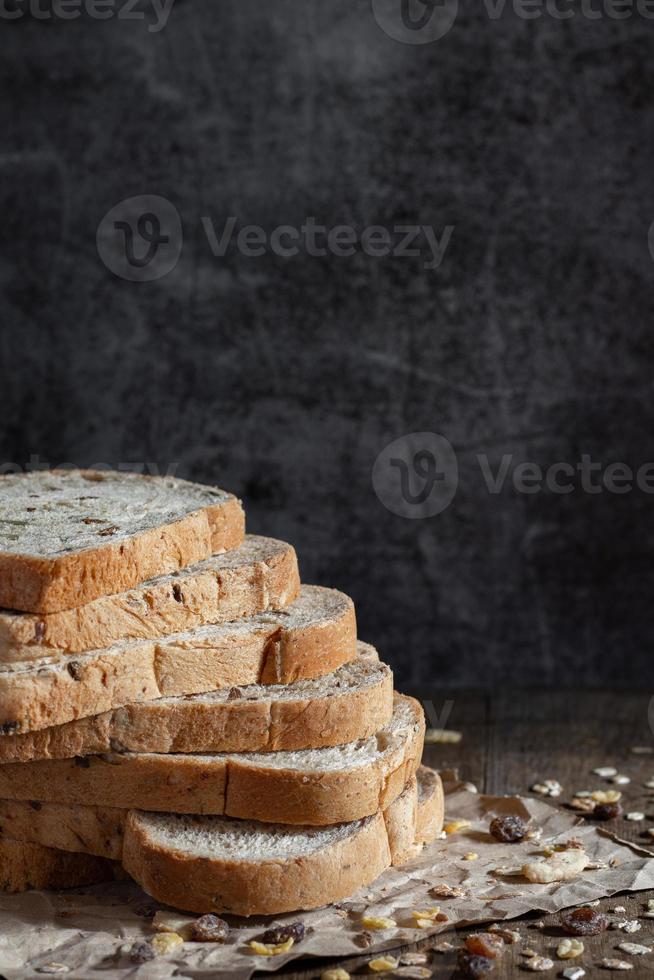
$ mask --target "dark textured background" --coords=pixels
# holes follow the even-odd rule
[[[343,588],[356,599],[362,636],[376,643],[404,683],[437,677],[448,685],[654,683],[652,538],[654,497],[643,494],[488,494],[474,455],[575,463],[583,452],[636,466],[654,458],[651,358],[654,266],[646,241],[654,211],[653,21],[487,19],[478,0],[465,1],[451,33],[433,44],[399,44],[379,30],[366,0],[178,0],[166,29],[154,35],[140,22],[36,22],[28,18],[1,26],[1,262],[2,460],[25,463],[33,453],[52,463],[155,463],[185,476],[218,483],[244,496],[251,529],[294,541],[306,579]],[[228,214],[269,229],[313,215],[326,224],[453,224],[454,237],[439,271],[426,271],[418,259],[343,258],[211,256],[198,219],[209,213],[220,226]],[[124,197],[159,193],[175,204],[184,222],[184,248],[177,268],[157,282],[131,283],[114,276],[99,260],[94,237],[102,216]],[[371,485],[371,467],[384,446],[404,433],[439,431],[455,445],[460,469],[459,491],[448,510],[426,521],[397,518],[382,506]]]

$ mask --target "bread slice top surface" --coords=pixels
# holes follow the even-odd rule
[[[325,587],[303,585],[298,598],[285,609],[261,613],[244,619],[216,625],[201,626],[191,630],[164,637],[157,641],[147,640],[132,640],[120,641],[103,649],[61,656],[44,657],[23,661],[0,662],[0,676],[9,676],[22,673],[37,673],[45,668],[66,670],[71,661],[84,666],[85,661],[101,654],[105,656],[119,656],[139,644],[154,644],[161,648],[186,647],[199,650],[204,646],[209,648],[219,643],[227,643],[276,629],[299,631],[309,628],[320,628],[346,615],[352,609],[352,600],[343,593]]]
[[[356,834],[371,817],[344,824],[321,827],[294,826],[278,824],[263,824],[257,821],[241,820],[217,816],[194,816],[148,813],[133,810],[129,818],[140,833],[146,835],[151,845],[166,850],[197,858],[255,863],[277,862],[281,860],[296,860],[310,855]]]
[[[192,483],[169,476],[147,476],[136,473],[84,470],[52,470],[0,476],[0,554],[51,559],[116,543],[154,528],[171,524],[187,515],[236,498],[221,489]]]

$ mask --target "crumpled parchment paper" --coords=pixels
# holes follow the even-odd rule
[[[129,881],[58,893],[32,892],[20,895],[0,895],[0,974],[8,980],[43,978],[51,962],[68,968],[59,974],[71,980],[87,980],[96,975],[103,980],[164,980],[171,977],[194,978],[216,976],[247,980],[255,970],[272,971],[302,956],[370,955],[464,925],[513,918],[535,910],[550,912],[621,892],[654,889],[654,858],[644,851],[615,839],[599,826],[540,800],[515,797],[492,797],[471,793],[460,784],[446,784],[446,817],[471,820],[471,827],[434,843],[409,865],[387,871],[377,881],[344,902],[307,913],[256,919],[231,919],[234,930],[227,945],[187,943],[174,954],[138,966],[130,962],[129,949],[136,940],[151,937],[150,917],[144,914],[144,905],[152,911],[160,907]],[[586,871],[575,880],[547,885],[532,884],[522,877],[495,874],[495,869],[519,866],[528,858],[541,853],[544,845],[573,838],[582,841],[590,860],[601,867]],[[307,937],[287,954],[268,958],[254,955],[245,944],[272,925],[301,919],[307,927]],[[498,844],[487,832],[490,819],[501,812],[521,815],[543,830],[540,843]],[[411,911],[439,906],[450,918],[427,929],[415,928]],[[367,933],[372,939],[367,946],[360,915],[371,914],[395,919],[397,928]],[[443,882],[466,889],[465,898],[439,899],[429,894],[432,887]],[[462,860],[469,851],[479,854],[476,861]]]

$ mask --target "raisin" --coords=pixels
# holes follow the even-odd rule
[[[44,638],[46,629],[45,622],[41,621],[37,621],[35,624],[34,633],[34,638],[37,643],[41,642]]]
[[[149,942],[143,941],[137,941],[131,948],[129,956],[132,963],[144,963],[154,959],[156,955],[155,950]]]
[[[583,907],[574,910],[563,915],[561,921],[564,930],[571,935],[580,936],[589,936],[596,935],[606,930],[609,924],[606,916],[592,908],[588,907]]]
[[[10,722],[0,723],[0,734],[4,735],[15,734],[19,730],[20,726],[20,721],[8,721]]]
[[[192,937],[194,941],[203,942],[225,942],[229,935],[229,925],[224,920],[217,916],[212,914],[206,914],[195,921],[192,926]]]
[[[495,968],[495,962],[493,959],[481,956],[475,955],[464,949],[461,949],[458,955],[458,968],[460,973],[464,976],[477,980]]]
[[[504,941],[499,937],[487,932],[482,932],[468,936],[465,942],[466,950],[473,955],[493,959],[501,955],[504,950]]]
[[[507,815],[495,817],[491,822],[489,829],[491,835],[498,841],[506,843],[516,843],[523,840],[527,832],[527,826],[521,818],[516,816]]]
[[[90,759],[87,757],[80,757],[76,756],[78,757],[74,757],[74,764],[81,768],[90,768]]]
[[[622,808],[619,803],[613,803],[597,804],[591,812],[590,817],[595,820],[606,821],[612,820],[618,818],[622,813]]]
[[[110,536],[118,531],[118,526],[110,526],[104,529],[97,532],[98,536]]]
[[[238,699],[242,697],[243,693],[241,689],[237,687],[231,687],[227,696],[227,700],[230,701]]]
[[[31,800],[30,799],[29,804],[30,808],[37,812],[41,810],[42,808],[42,803],[37,801]]]
[[[306,929],[303,923],[298,921],[284,926],[274,927],[266,931],[261,938],[262,943],[277,945],[285,942],[289,939],[293,939],[294,943],[299,943],[304,939]]]
[[[81,680],[82,674],[82,669],[81,665],[79,661],[74,660],[70,662],[67,666],[68,672],[73,679],[77,681]]]
[[[184,603],[184,598],[183,593],[180,585],[175,584],[172,589],[174,600],[179,603]]]

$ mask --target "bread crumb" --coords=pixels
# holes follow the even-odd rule
[[[251,949],[258,955],[269,957],[279,955],[288,952],[294,944],[294,939],[290,936],[284,943],[274,944],[263,943],[256,940],[251,940],[248,944]]]

